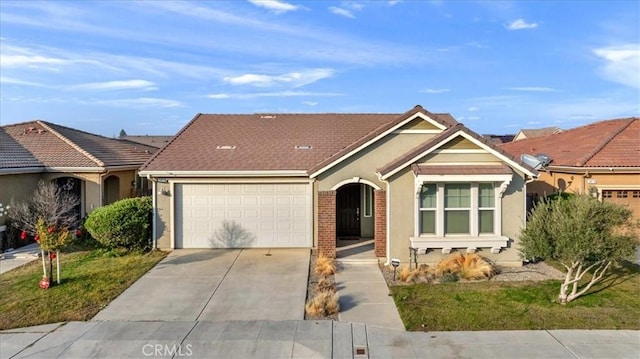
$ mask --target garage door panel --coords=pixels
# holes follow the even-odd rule
[[[311,247],[311,197],[310,184],[175,184],[175,211],[176,230],[175,239],[177,248],[228,248],[251,247]]]

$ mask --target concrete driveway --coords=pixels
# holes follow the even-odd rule
[[[119,320],[130,321],[187,321],[274,320],[302,320],[304,316],[310,250],[306,249],[229,249],[193,250],[175,250],[95,316],[92,320],[111,321]]]

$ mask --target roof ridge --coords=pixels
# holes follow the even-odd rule
[[[104,162],[103,162],[88,152],[66,137],[51,127],[47,122],[39,120],[35,120],[38,124],[45,128],[53,134],[82,154],[101,167],[105,166]]]
[[[622,126],[616,131],[615,131],[610,135],[604,138],[602,142],[575,163],[576,166],[583,166],[592,158],[606,146],[612,140],[623,131],[631,124],[634,122],[634,118],[628,118],[622,120],[627,122]],[[603,122],[605,121],[600,121]]]

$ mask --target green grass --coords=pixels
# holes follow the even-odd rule
[[[585,295],[563,306],[556,303],[560,281],[554,280],[539,282],[476,282],[437,284],[421,284],[391,287],[391,290],[398,310],[407,330],[418,331],[452,331],[507,330],[566,329],[640,329],[640,268],[635,265],[627,265],[611,271],[604,281],[596,285]]]
[[[156,250],[150,253],[97,250],[61,254],[61,285],[53,283],[47,291],[39,288],[38,284],[42,276],[42,267],[41,260],[33,261],[27,265],[0,275],[0,287],[2,291],[0,298],[0,330],[67,321],[83,321],[91,318],[163,258],[168,254]]]

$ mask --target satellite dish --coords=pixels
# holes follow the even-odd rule
[[[521,161],[524,163],[537,170],[543,167],[543,163],[536,157],[532,155],[526,154],[522,154],[521,157]]]
[[[543,153],[540,153],[535,155],[535,157],[542,163],[542,167],[544,167],[548,165],[551,161],[551,157],[548,155]]]

